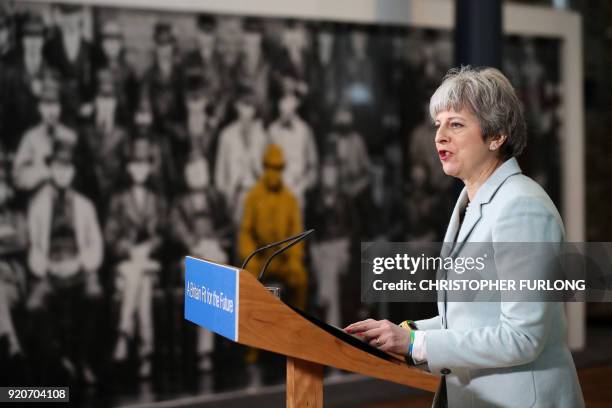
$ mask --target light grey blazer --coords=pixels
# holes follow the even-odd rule
[[[584,403],[573,360],[566,343],[566,325],[563,304],[558,302],[446,302],[438,301],[439,316],[415,322],[418,328],[426,331],[425,344],[429,368],[432,373],[445,376],[449,407],[541,407],[570,408],[583,407]],[[558,211],[544,190],[535,182],[523,174],[516,160],[512,158],[503,163],[480,188],[468,208],[460,227],[460,214],[467,202],[467,189],[462,191],[456,204],[444,240],[454,243],[450,256],[460,256],[465,242],[516,242],[562,242],[564,238],[564,227]],[[529,260],[516,260],[518,265]]]

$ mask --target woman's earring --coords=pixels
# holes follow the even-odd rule
[[[496,145],[495,147],[492,143],[490,146],[490,151],[495,151],[496,149]]]

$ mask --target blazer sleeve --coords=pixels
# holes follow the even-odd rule
[[[428,330],[425,343],[430,371],[435,374],[439,374],[443,368],[466,368],[471,369],[507,367],[526,364],[536,359],[542,350],[550,331],[551,316],[555,306],[553,302],[505,302],[501,301],[501,316],[497,325],[480,327],[466,330]],[[535,278],[541,276],[547,266],[523,256],[517,257],[514,251],[500,243],[515,242],[563,242],[563,227],[555,211],[537,197],[520,197],[511,201],[501,212],[492,229],[496,268],[500,279],[510,278],[519,271]]]
[[[428,319],[419,320],[414,322],[418,329],[421,330],[429,330],[440,329],[442,326],[441,319],[439,315],[437,315],[433,317]]]

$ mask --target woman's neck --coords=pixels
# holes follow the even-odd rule
[[[470,202],[474,199],[479,189],[494,172],[504,162],[500,159],[496,158],[489,161],[478,169],[473,176],[465,179],[463,181],[467,189],[468,198]]]

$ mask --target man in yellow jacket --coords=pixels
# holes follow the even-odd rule
[[[246,196],[238,240],[238,251],[241,259],[246,259],[251,252],[266,244],[278,241],[301,232],[303,228],[300,208],[297,200],[293,194],[283,183],[283,173],[285,162],[282,149],[277,144],[268,144],[263,156],[263,174]],[[302,310],[306,305],[307,287],[307,275],[303,260],[304,252],[303,244],[299,243],[278,256],[270,263],[265,276],[265,280],[276,279],[285,283],[288,293],[284,300]],[[260,351],[249,347],[245,356],[249,378],[249,388],[257,389],[261,384],[261,368],[258,363]],[[258,276],[267,259],[278,247],[256,254],[250,261],[247,268],[254,276]]]
[[[263,162],[264,171],[262,176],[248,194],[245,200],[244,211],[239,234],[239,257],[244,259],[257,248],[269,243],[277,241],[302,232],[303,228],[301,214],[298,202],[294,195],[289,191],[283,183],[282,173],[285,165],[283,153],[278,145],[270,144],[264,153]],[[266,273],[266,279],[275,278],[284,282],[288,288],[288,303],[302,309],[306,306],[307,284],[307,274],[304,264],[304,249],[303,244],[297,244],[274,259],[270,264]],[[251,259],[247,269],[257,277],[266,260],[277,248],[273,248],[256,255]]]

